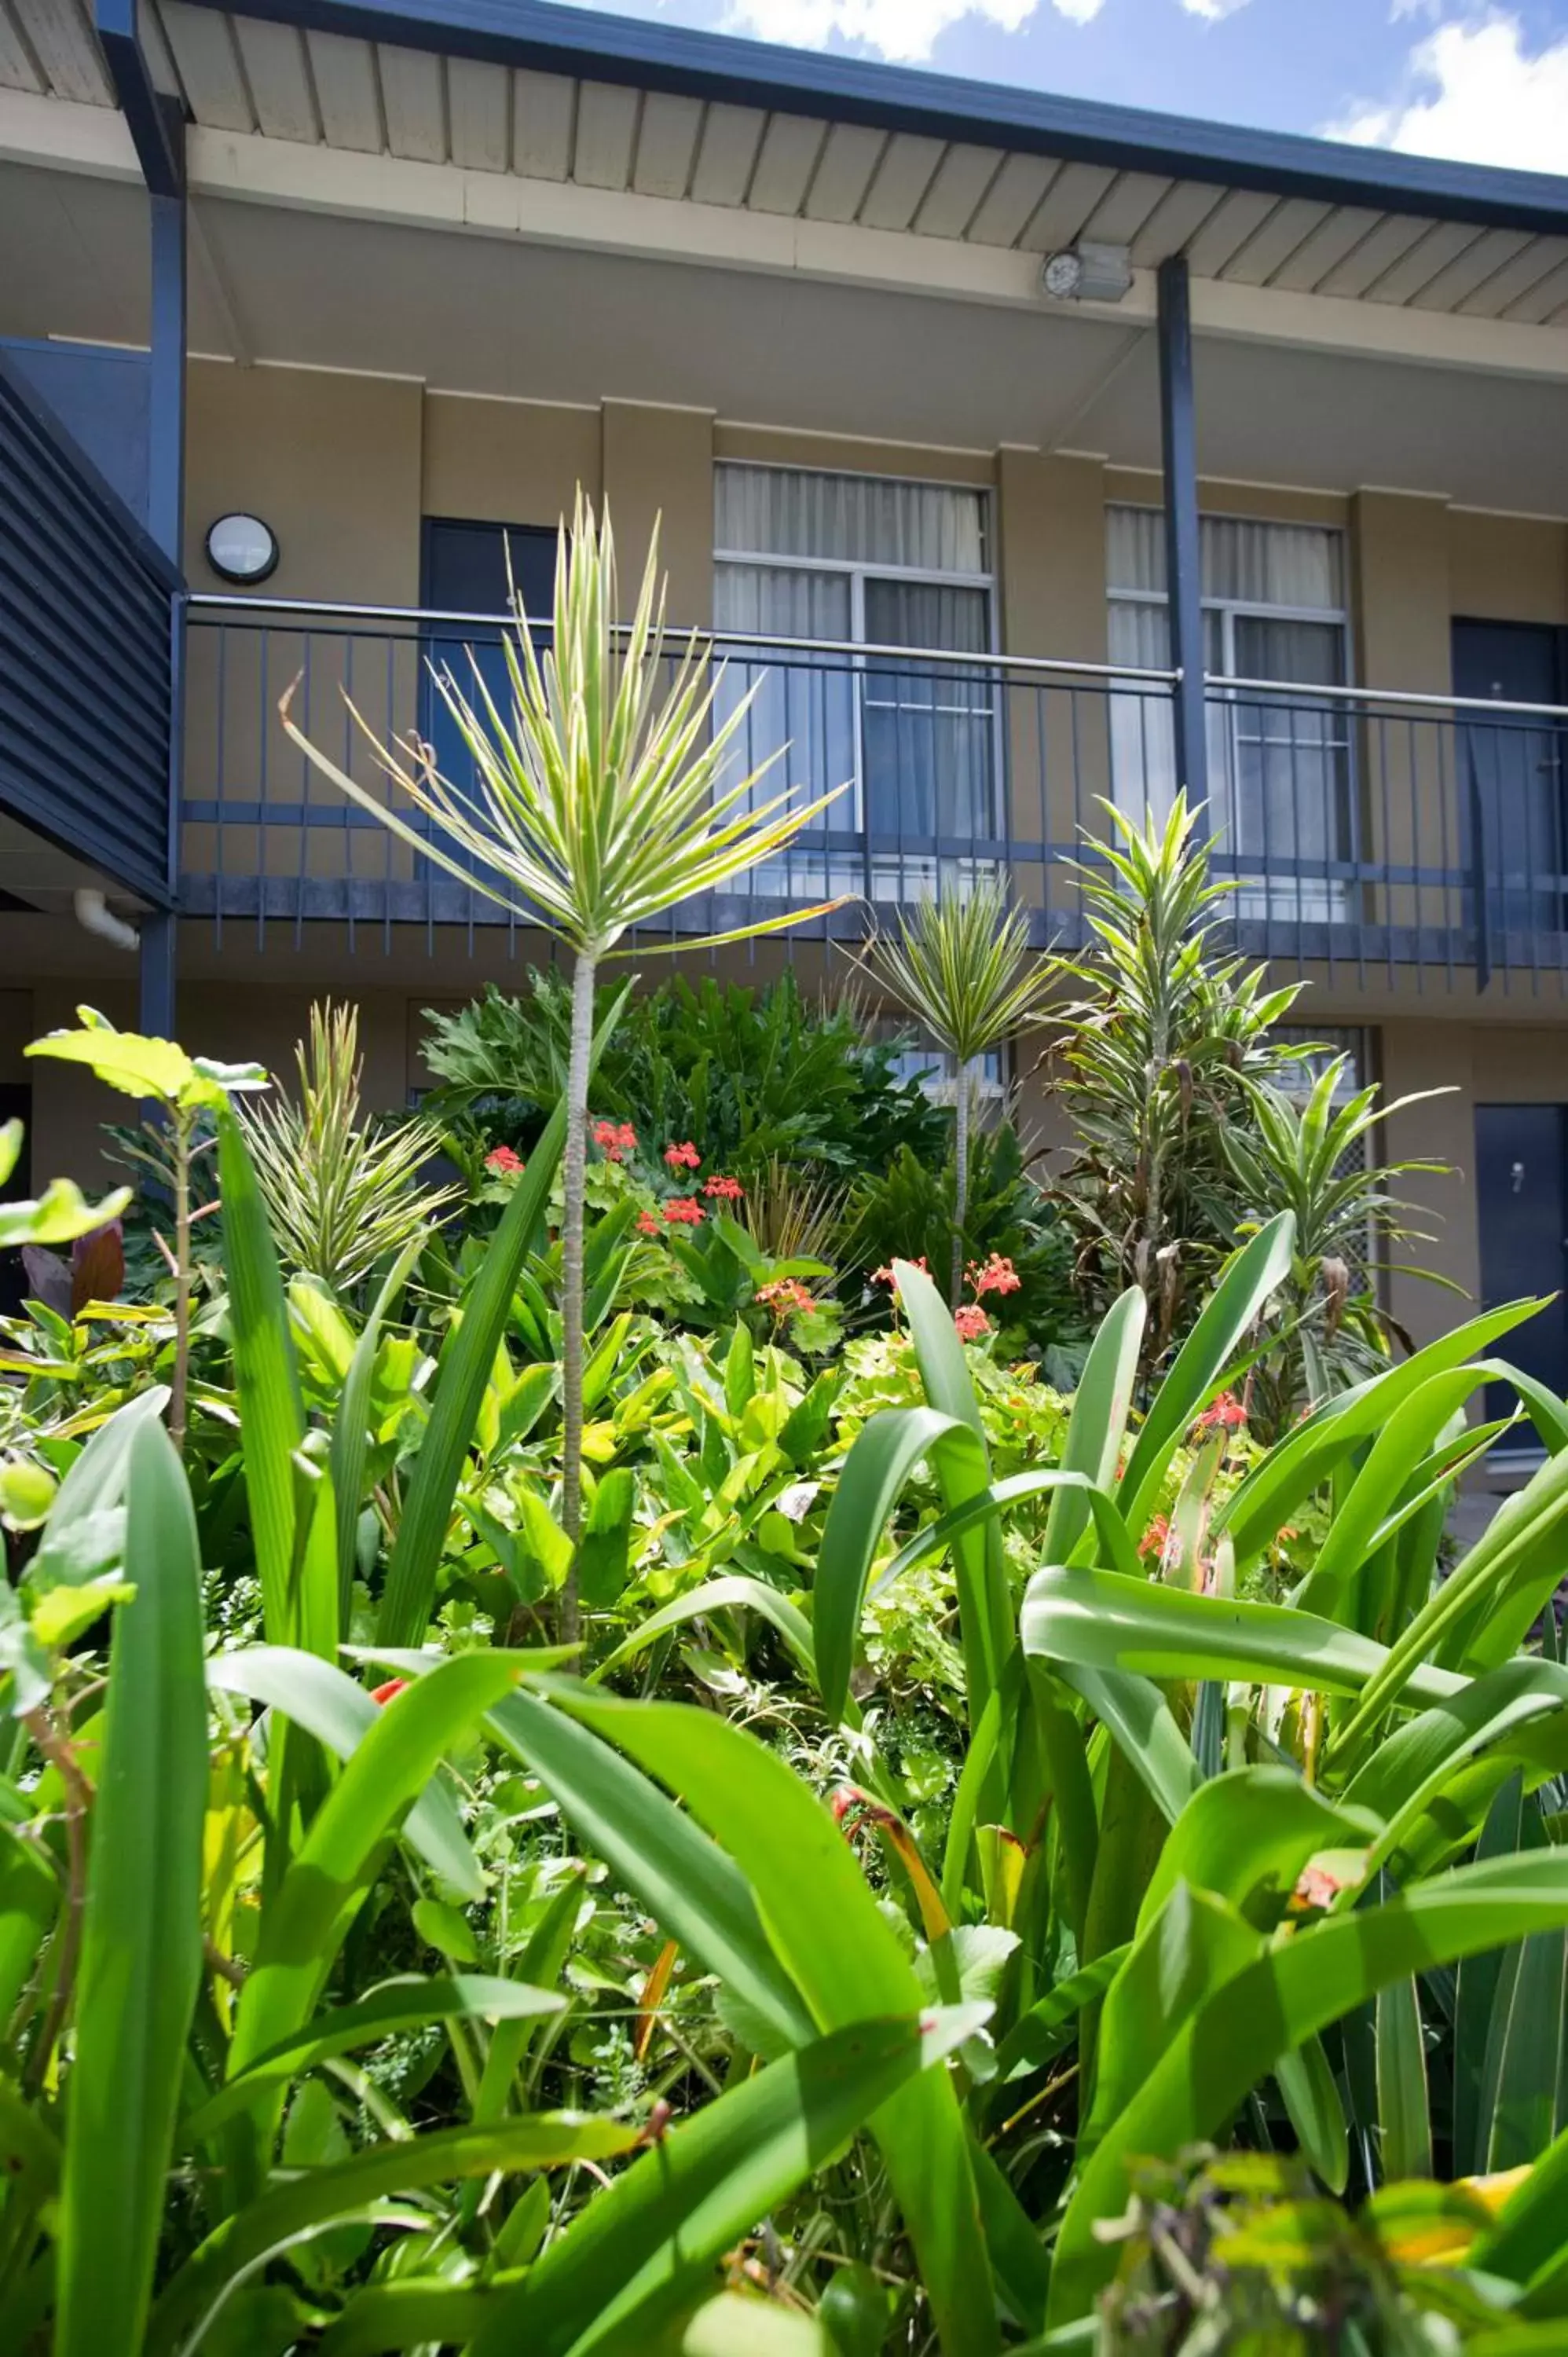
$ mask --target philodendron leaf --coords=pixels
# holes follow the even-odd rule
[[[119,1219],[132,1199],[130,1188],[114,1189],[97,1204],[88,1202],[74,1181],[57,1178],[38,1200],[0,1203],[0,1249],[30,1245],[53,1246],[72,1243]]]

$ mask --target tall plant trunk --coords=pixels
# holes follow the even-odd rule
[[[567,1082],[567,1123],[564,1161],[564,1206],[562,1228],[563,1407],[563,1523],[575,1551],[580,1530],[584,1362],[584,1233],[588,1079],[592,1047],[596,958],[590,952],[578,951],[574,969],[571,1031]],[[560,1621],[563,1642],[576,1642],[581,1626],[578,1573],[575,1558],[563,1587]]]
[[[954,1194],[950,1301],[955,1312],[961,1304],[964,1247],[964,1232],[968,1203],[970,1108],[970,1081],[966,1064],[960,1058],[955,1098]]]

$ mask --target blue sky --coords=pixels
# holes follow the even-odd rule
[[[1137,105],[1303,132],[1321,132],[1468,160],[1568,174],[1568,0],[606,0],[618,13],[929,66],[942,71]]]

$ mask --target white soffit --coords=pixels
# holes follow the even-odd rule
[[[661,93],[307,31],[175,0],[144,0],[142,25],[156,72],[200,133],[240,135],[279,150],[258,194],[289,202],[289,156],[312,152],[442,167],[490,181],[547,184],[732,212],[768,225],[817,223],[918,238],[924,246],[1032,258],[1080,237],[1128,244],[1141,271],[1185,253],[1199,284],[1297,297],[1316,296],[1412,317],[1568,327],[1568,238],[1502,231],[987,147]],[[107,111],[114,102],[91,26],[91,0],[0,0],[0,89]],[[467,225],[531,231],[526,204],[435,207]],[[321,204],[321,178],[302,169],[295,202]],[[733,260],[770,266],[738,236]],[[247,193],[233,173],[227,191]]]

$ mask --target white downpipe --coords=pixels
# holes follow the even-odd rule
[[[85,931],[124,951],[135,952],[140,948],[140,935],[137,929],[110,911],[103,890],[91,888],[79,888],[73,892],[72,903],[75,919]]]

